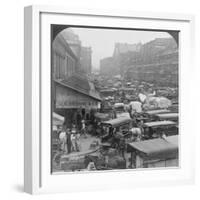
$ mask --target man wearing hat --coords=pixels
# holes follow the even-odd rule
[[[61,150],[64,152],[68,151],[67,150],[66,145],[66,133],[64,127],[59,135],[59,138],[61,146]]]
[[[68,155],[70,153],[71,153],[72,144],[71,143],[71,132],[69,128],[68,128],[66,132],[67,142],[66,140],[67,146]]]
[[[72,147],[72,151],[77,151],[76,137],[76,129],[73,129],[72,127],[71,136],[71,141]]]

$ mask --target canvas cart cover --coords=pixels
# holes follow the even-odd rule
[[[109,125],[113,127],[117,127],[118,126],[129,123],[131,120],[131,118],[129,117],[121,117],[119,118],[118,118],[106,121],[101,124],[105,125]]]
[[[117,113],[117,118],[126,117],[126,118],[130,118],[130,114],[127,112],[123,112],[121,113]]]
[[[147,114],[152,115],[164,113],[169,113],[170,111],[166,109],[155,109],[157,110],[152,110],[146,111]]]
[[[178,136],[176,135],[172,136],[170,136],[165,139],[168,141],[168,142],[177,146],[179,145],[178,140]]]
[[[178,113],[161,113],[163,114],[159,114],[155,115],[158,116],[161,120],[164,119],[178,119]]]
[[[166,140],[161,138],[148,140],[137,142],[132,142],[131,144],[130,142],[128,147],[129,151],[136,151],[140,154],[145,157],[152,158],[174,158],[177,156],[178,150],[178,144],[175,142],[173,141],[178,141],[178,136],[168,136]],[[172,137],[174,138],[169,138]]]
[[[109,114],[103,113],[101,113],[97,112],[96,114],[95,112],[95,117],[101,120],[108,120],[109,118]]]
[[[171,126],[176,125],[176,123],[172,121],[168,121],[166,120],[164,121],[156,121],[148,122],[144,123],[144,126],[148,127],[152,127],[165,126]]]

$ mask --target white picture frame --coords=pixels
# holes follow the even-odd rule
[[[192,86],[191,77],[193,76],[194,62],[194,17],[190,15],[165,13],[137,12],[130,11],[92,10],[51,6],[30,6],[25,8],[25,16],[24,20],[25,30],[25,38],[24,53],[25,57],[24,64],[25,83],[24,87],[25,93],[24,160],[24,188],[25,192],[33,194],[79,191],[84,191],[106,189],[111,189],[130,188],[144,186],[154,186],[194,183],[194,132],[189,131],[192,123],[192,112],[189,105],[192,101],[189,94]],[[180,167],[175,169],[128,170],[108,172],[92,173],[83,173],[52,175],[50,168],[50,66],[50,36],[50,24],[67,24],[67,23],[79,25],[101,26],[139,28],[165,30],[180,30],[180,36],[179,40],[180,48],[179,81],[180,114],[180,131],[181,135],[180,144]]]

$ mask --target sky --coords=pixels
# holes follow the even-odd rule
[[[172,37],[166,32],[144,31],[130,30],[110,29],[78,28],[71,28],[75,34],[77,34],[82,44],[82,46],[91,46],[92,48],[92,64],[93,68],[99,68],[99,63],[102,58],[109,57],[113,55],[114,47],[115,43],[119,42],[120,43],[127,43],[132,44],[141,42],[142,44],[150,41],[155,39],[156,38],[167,38]]]

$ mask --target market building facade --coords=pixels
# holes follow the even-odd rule
[[[91,113],[94,112],[100,108],[101,99],[92,82],[88,81],[86,74],[82,73],[81,67],[80,58],[77,57],[61,33],[57,35],[52,44],[52,108],[53,112],[57,113],[65,117],[64,124],[70,128],[74,124],[80,127],[82,118],[88,120],[91,116]]]

